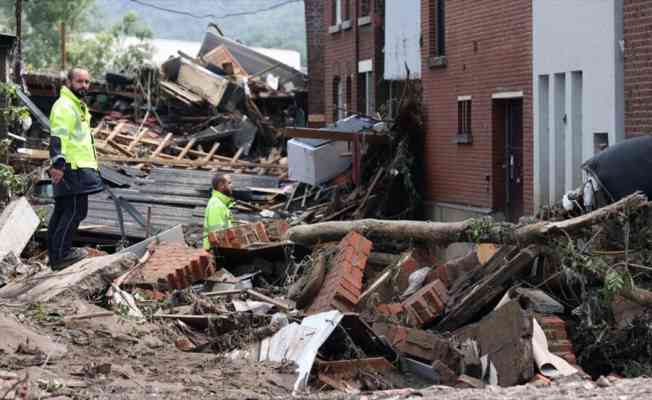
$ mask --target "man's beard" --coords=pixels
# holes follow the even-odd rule
[[[88,92],[87,90],[83,89],[76,89],[72,88],[71,90],[79,99],[83,99],[87,96]]]

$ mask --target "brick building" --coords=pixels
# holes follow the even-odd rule
[[[322,41],[325,33],[324,24],[324,9],[322,0],[304,0],[307,47],[308,69],[309,74],[308,89],[309,94],[308,99],[308,109],[309,123],[316,126],[321,126],[325,120],[324,78],[324,54],[322,46]]]
[[[319,99],[323,99],[323,120],[331,122],[351,113],[372,114],[383,101],[383,48],[384,38],[383,28],[384,0],[327,0],[312,2],[308,0],[306,4],[306,19],[311,18],[312,23],[308,27],[308,55],[323,52],[321,66],[314,67],[309,62],[309,74],[311,81],[320,79],[323,66],[323,85],[321,89],[311,84],[309,94],[310,104],[316,104],[314,112],[309,110],[309,121],[317,121],[320,117]],[[314,39],[320,29],[315,27],[316,3],[321,4],[323,31],[320,41]],[[316,55],[314,63],[319,62]]]
[[[438,220],[456,220],[470,216],[488,214],[502,214],[513,220],[533,210],[532,153],[532,7],[530,1],[508,0],[477,0],[471,3],[463,0],[421,0],[422,72],[424,111],[426,118],[425,154],[426,216]]]
[[[644,134],[652,134],[652,2],[648,0],[624,0],[624,40],[625,58],[624,62],[625,98],[625,137],[632,137]]]

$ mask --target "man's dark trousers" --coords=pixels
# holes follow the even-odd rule
[[[49,261],[51,265],[55,264],[68,255],[72,248],[72,244],[73,236],[77,230],[82,220],[86,218],[88,210],[88,194],[78,194],[74,195],[60,196],[55,197],[55,207],[48,226],[48,251]]]

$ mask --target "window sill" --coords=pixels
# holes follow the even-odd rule
[[[454,140],[453,138],[453,143],[456,144],[460,145],[465,144],[471,144],[473,143],[472,139],[472,135],[469,133],[465,134],[456,134]]]
[[[371,16],[363,16],[365,17],[358,18],[358,20],[357,22],[358,26],[363,26],[371,24]]]
[[[438,56],[434,57],[429,57],[428,61],[428,65],[430,69],[439,68],[445,68],[447,65],[447,57],[445,56]]]
[[[343,31],[346,30],[350,30],[352,27],[352,21],[350,20],[346,20],[341,23],[341,27]]]
[[[342,24],[335,24],[337,25],[333,25],[328,28],[328,33],[331,34],[337,33],[341,31],[342,29]]]

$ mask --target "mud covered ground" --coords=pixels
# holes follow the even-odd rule
[[[257,363],[243,359],[234,360],[213,354],[191,353],[178,350],[175,345],[176,334],[167,323],[138,323],[124,320],[115,315],[72,320],[65,318],[75,315],[87,315],[105,310],[78,299],[64,299],[54,304],[34,306],[11,305],[0,308],[0,313],[13,315],[24,329],[49,337],[52,342],[27,341],[15,352],[0,352],[0,398],[59,399],[252,399],[291,398],[294,379],[293,366],[274,363]],[[419,390],[405,389],[355,395],[315,389],[295,396],[299,398],[322,399],[390,399],[427,398],[443,400],[495,399],[499,400],[536,399],[652,399],[652,379],[590,381],[576,376],[546,386],[531,384],[509,388],[457,389],[437,386]],[[20,331],[3,327],[0,337],[0,349],[22,340]]]

